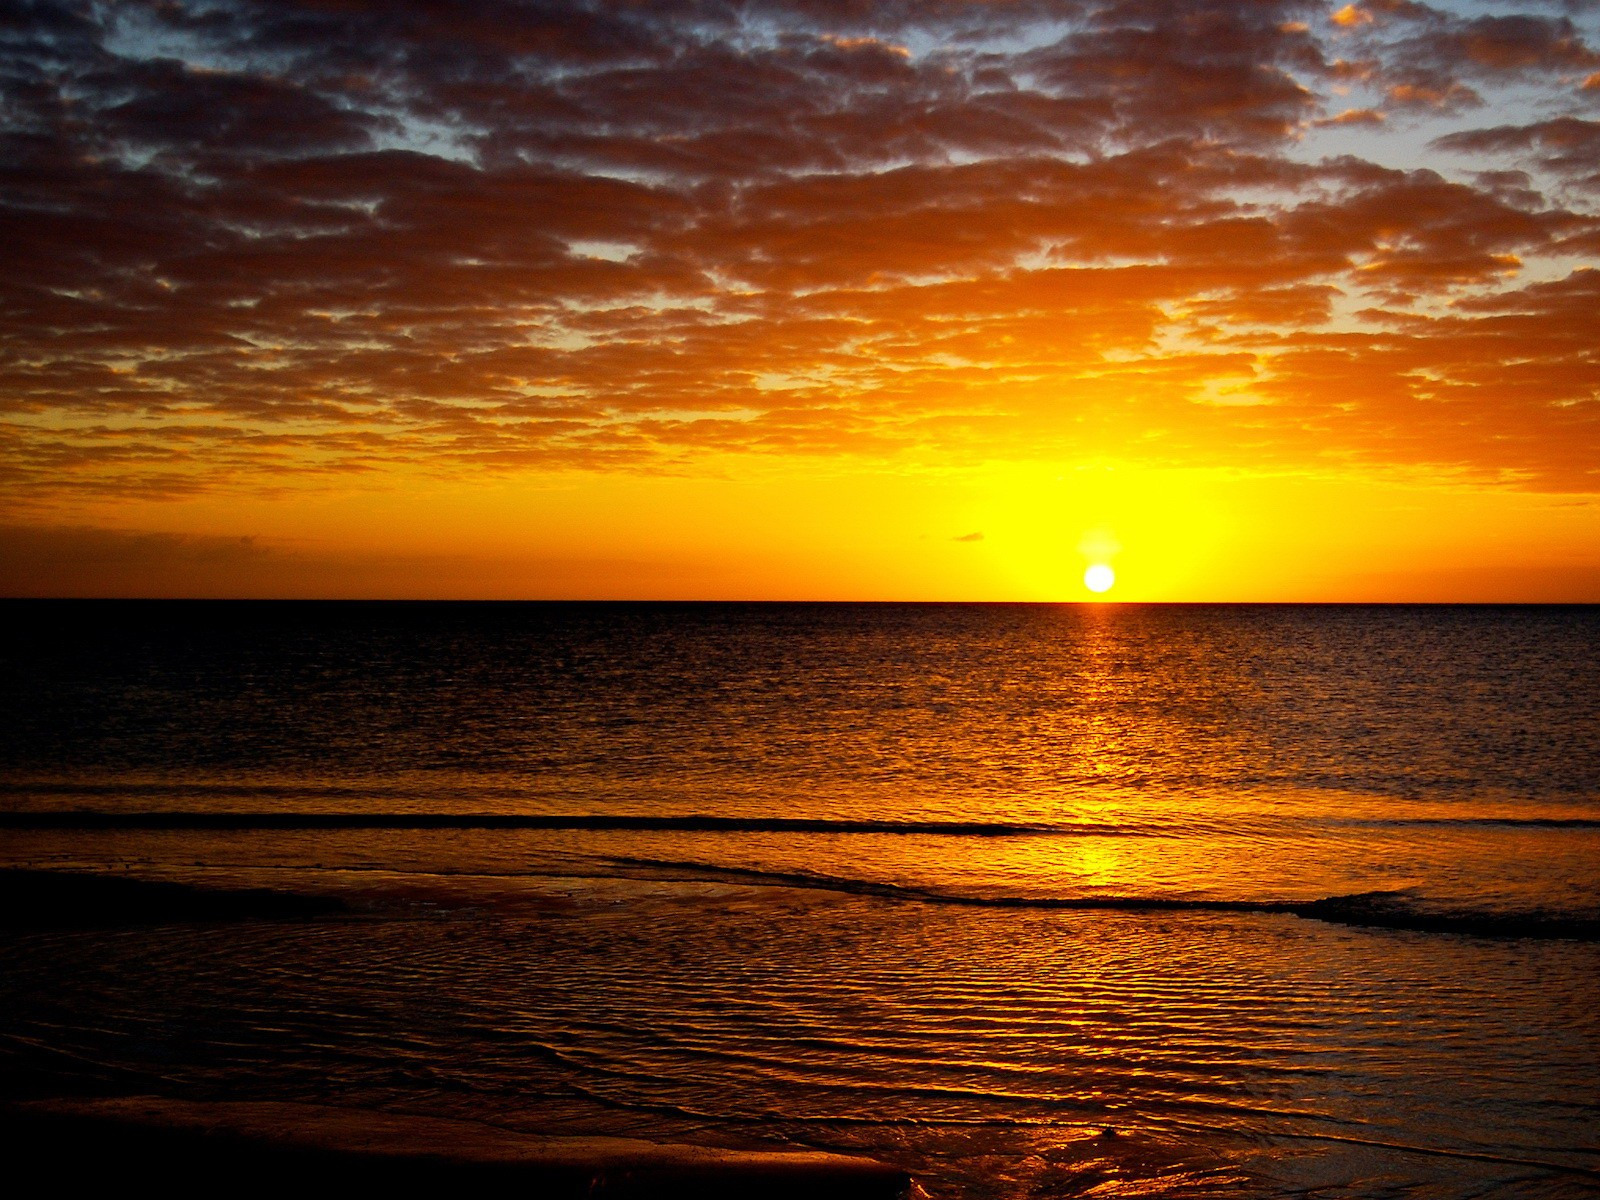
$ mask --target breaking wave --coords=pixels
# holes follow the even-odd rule
[[[1053,825],[1014,822],[758,817],[710,815],[561,814],[343,813],[154,811],[116,813],[60,810],[0,813],[0,828],[52,830],[376,830],[550,830],[888,834],[966,837],[1089,836],[1160,836],[1159,831],[1148,827],[1106,824]]]
[[[1310,900],[1250,899],[1124,895],[1050,896],[963,893],[903,884],[802,872],[788,872],[720,865],[690,860],[618,857],[609,860],[621,867],[770,886],[833,891],[856,895],[934,904],[989,908],[1084,911],[1253,913],[1278,914],[1362,927],[1496,937],[1551,938],[1600,940],[1600,918],[1563,913],[1439,908],[1407,893],[1378,891],[1325,897]]]

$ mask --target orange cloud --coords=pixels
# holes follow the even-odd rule
[[[1318,121],[1318,125],[1330,127],[1345,126],[1380,126],[1386,119],[1382,112],[1369,108],[1351,108],[1341,112],[1336,116]]]

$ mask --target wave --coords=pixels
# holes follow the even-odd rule
[[[731,866],[699,861],[635,856],[595,856],[589,860],[633,873],[631,877],[670,881],[725,881],[776,888],[819,890],[886,900],[970,908],[1083,912],[1275,914],[1368,928],[1487,937],[1600,941],[1600,918],[1539,910],[1494,911],[1439,908],[1405,892],[1379,891],[1297,900],[1144,895],[1015,895],[964,893],[930,887],[817,873]],[[56,869],[0,868],[0,925],[140,923],[156,919],[201,920],[327,916],[348,911],[344,903],[319,889],[306,895],[297,889],[221,888]],[[558,871],[459,872],[480,879],[587,875],[591,872],[567,866]],[[288,871],[365,871],[377,868],[291,867]],[[458,872],[422,871],[402,875],[447,876]]]
[[[1102,824],[1053,825],[1016,822],[757,817],[692,814],[672,816],[613,814],[527,814],[203,812],[183,811],[106,812],[60,810],[0,813],[0,828],[44,830],[392,830],[571,830],[930,835],[960,837],[1099,836],[1160,836],[1158,831],[1145,827]]]
[[[192,782],[178,781],[147,782],[134,780],[92,781],[21,780],[0,780],[0,795],[103,796],[121,797],[128,796],[263,797],[277,798],[320,797],[343,797],[365,798],[390,790],[370,785],[321,783],[314,784],[232,783],[221,781]]]
[[[694,861],[615,856],[608,860],[618,865],[660,872],[687,872],[699,878],[725,879],[760,885],[833,891],[862,896],[934,904],[983,908],[1084,911],[1253,913],[1289,915],[1344,925],[1405,931],[1448,933],[1488,937],[1600,940],[1600,918],[1539,911],[1490,911],[1429,907],[1403,892],[1367,892],[1305,900],[1261,900],[1129,895],[1051,896],[960,893],[919,886],[810,873],[725,866]]]
[[[1493,827],[1570,829],[1600,829],[1600,818],[1519,817],[1515,816],[1442,816],[1438,817],[1378,818],[1346,823],[1373,826],[1390,826],[1401,827],[1424,826]]]
[[[1425,906],[1398,893],[1378,892],[1328,897],[1282,907],[1297,916],[1348,925],[1422,932],[1452,933],[1501,938],[1549,938],[1600,941],[1600,918],[1537,910],[1506,911],[1496,910],[1446,909]]]

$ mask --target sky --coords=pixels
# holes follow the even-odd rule
[[[0,587],[8,595],[1086,600],[1085,568],[1110,565],[1122,600],[1600,601],[1600,4],[1079,0],[641,0],[428,2],[169,0],[79,3],[21,0],[0,9]]]

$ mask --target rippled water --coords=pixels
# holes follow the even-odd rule
[[[0,933],[0,1056],[14,1091],[80,1089],[329,1100],[480,1117],[522,1127],[858,1149],[911,1167],[934,1196],[1128,1195],[1567,1196],[1600,1189],[1600,610],[1593,608],[80,604],[7,608],[0,862],[333,895],[353,913],[328,919]]]

